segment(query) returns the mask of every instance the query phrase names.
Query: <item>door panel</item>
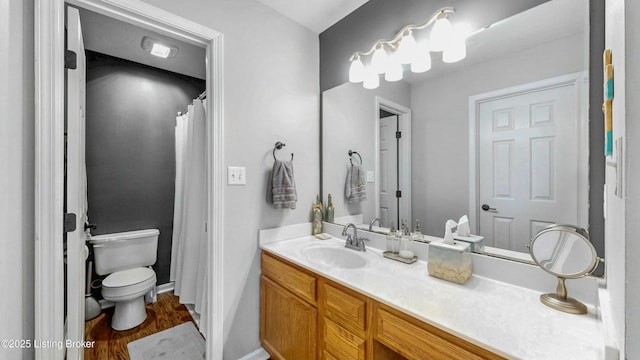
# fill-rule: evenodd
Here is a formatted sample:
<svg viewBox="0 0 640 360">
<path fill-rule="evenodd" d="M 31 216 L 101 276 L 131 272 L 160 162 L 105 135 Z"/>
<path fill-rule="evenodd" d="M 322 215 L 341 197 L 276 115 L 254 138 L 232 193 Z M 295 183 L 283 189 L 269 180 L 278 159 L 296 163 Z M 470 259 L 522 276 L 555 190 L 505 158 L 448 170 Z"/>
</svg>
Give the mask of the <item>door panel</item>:
<svg viewBox="0 0 640 360">
<path fill-rule="evenodd" d="M 398 127 L 396 115 L 380 119 L 380 150 L 379 163 L 380 189 L 380 203 L 379 208 L 381 226 L 388 228 L 392 220 L 398 227 L 397 221 L 398 213 L 397 201 L 395 192 L 398 188 L 397 167 L 398 167 L 397 160 L 398 156 L 396 139 L 395 135 Z"/>
<path fill-rule="evenodd" d="M 578 190 L 578 141 L 576 133 L 579 112 L 576 99 L 576 84 L 572 83 L 506 96 L 479 103 L 479 150 L 478 154 L 479 174 L 479 206 L 486 204 L 493 209 L 486 211 L 480 210 L 479 233 L 485 237 L 487 245 L 523 252 L 531 237 L 546 224 L 559 223 L 577 224 Z"/>
<path fill-rule="evenodd" d="M 67 95 L 66 99 L 67 115 L 67 152 L 66 171 L 67 187 L 66 192 L 67 212 L 76 214 L 76 230 L 67 233 L 67 327 L 66 339 L 74 341 L 82 341 L 84 337 L 84 292 L 85 270 L 85 236 L 84 225 L 87 218 L 86 213 L 87 207 L 86 186 L 85 147 L 85 55 L 78 9 L 67 7 L 67 48 L 76 54 L 76 69 L 67 69 Z M 83 359 L 83 349 L 71 347 L 67 349 L 67 359 Z"/>
</svg>

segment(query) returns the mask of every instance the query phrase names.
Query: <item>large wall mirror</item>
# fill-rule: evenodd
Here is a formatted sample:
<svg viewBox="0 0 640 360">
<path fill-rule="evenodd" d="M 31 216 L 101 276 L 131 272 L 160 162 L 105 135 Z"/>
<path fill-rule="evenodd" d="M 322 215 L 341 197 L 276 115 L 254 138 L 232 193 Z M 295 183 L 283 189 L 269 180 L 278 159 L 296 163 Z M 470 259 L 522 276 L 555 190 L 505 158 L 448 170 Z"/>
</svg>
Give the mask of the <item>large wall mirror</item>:
<svg viewBox="0 0 640 360">
<path fill-rule="evenodd" d="M 433 68 L 426 73 L 414 74 L 405 69 L 403 81 L 391 82 L 381 80 L 378 89 L 366 90 L 361 84 L 345 83 L 323 92 L 322 105 L 323 172 L 322 191 L 334 198 L 336 223 L 356 222 L 366 229 L 372 220 L 378 218 L 375 228 L 383 232 L 394 222 L 395 226 L 406 221 L 412 228 L 418 220 L 423 234 L 443 237 L 445 221 L 468 215 L 472 233 L 484 236 L 487 252 L 499 256 L 530 261 L 526 245 L 539 230 L 556 223 L 568 223 L 589 229 L 589 169 L 599 157 L 589 158 L 589 152 L 602 152 L 589 143 L 589 0 L 552 0 L 532 7 L 495 23 L 467 38 L 467 57 L 459 63 L 445 64 L 432 55 Z M 366 189 L 366 198 L 352 201 L 345 196 L 348 169 L 359 162 L 348 155 L 350 150 L 358 152 L 362 161 L 359 175 Z"/>
</svg>

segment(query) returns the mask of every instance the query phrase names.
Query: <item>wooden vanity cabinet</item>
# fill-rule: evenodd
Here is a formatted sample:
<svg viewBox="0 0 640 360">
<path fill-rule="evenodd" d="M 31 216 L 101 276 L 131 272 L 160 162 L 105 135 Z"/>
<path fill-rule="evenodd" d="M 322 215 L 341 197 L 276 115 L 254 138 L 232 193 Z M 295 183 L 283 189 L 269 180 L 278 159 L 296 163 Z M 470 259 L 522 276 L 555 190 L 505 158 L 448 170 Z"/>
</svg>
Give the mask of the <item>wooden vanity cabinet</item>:
<svg viewBox="0 0 640 360">
<path fill-rule="evenodd" d="M 319 359 L 366 360 L 367 318 L 368 299 L 364 295 L 320 277 L 318 283 L 319 333 Z"/>
<path fill-rule="evenodd" d="M 309 359 L 336 360 L 388 360 L 459 359 L 463 360 L 484 359 L 503 359 L 502 357 L 376 301 L 353 290 L 263 251 L 262 258 L 260 328 L 260 338 L 263 346 L 270 354 L 272 359 L 302 360 Z"/>
<path fill-rule="evenodd" d="M 316 279 L 314 275 L 263 252 L 262 260 L 260 324 L 260 339 L 263 346 L 270 354 L 272 359 L 281 360 L 311 360 L 316 359 L 317 345 L 317 311 L 315 307 L 316 287 Z"/>
</svg>

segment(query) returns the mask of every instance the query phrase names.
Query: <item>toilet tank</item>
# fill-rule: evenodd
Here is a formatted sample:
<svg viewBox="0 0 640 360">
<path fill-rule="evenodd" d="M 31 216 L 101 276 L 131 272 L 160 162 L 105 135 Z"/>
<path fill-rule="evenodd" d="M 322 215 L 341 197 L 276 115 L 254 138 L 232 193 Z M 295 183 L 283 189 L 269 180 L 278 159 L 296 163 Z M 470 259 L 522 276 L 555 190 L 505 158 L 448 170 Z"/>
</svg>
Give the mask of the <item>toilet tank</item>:
<svg viewBox="0 0 640 360">
<path fill-rule="evenodd" d="M 157 256 L 157 246 L 159 230 L 155 229 L 147 229 L 145 230 L 140 230 L 100 235 L 92 236 L 88 243 L 93 244 L 94 254 L 95 271 L 99 275 L 106 275 L 116 271 L 129 269 L 138 267 L 149 266 L 155 264 Z"/>
</svg>

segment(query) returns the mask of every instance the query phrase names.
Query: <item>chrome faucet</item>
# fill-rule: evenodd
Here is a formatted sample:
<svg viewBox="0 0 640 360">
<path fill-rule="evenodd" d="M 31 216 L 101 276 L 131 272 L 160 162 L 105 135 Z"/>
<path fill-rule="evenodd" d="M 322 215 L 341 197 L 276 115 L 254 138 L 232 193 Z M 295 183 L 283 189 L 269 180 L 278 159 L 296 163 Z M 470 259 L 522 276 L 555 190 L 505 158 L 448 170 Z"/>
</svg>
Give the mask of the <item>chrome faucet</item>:
<svg viewBox="0 0 640 360">
<path fill-rule="evenodd" d="M 342 233 L 342 236 L 347 236 L 346 240 L 345 247 L 355 250 L 362 251 L 366 251 L 364 242 L 365 238 L 358 238 L 357 233 L 357 229 L 354 223 L 349 223 L 344 226 Z M 348 233 L 349 228 L 353 228 L 353 236 Z"/>
<path fill-rule="evenodd" d="M 373 226 L 373 224 L 376 222 L 378 222 L 379 227 L 381 225 L 380 220 L 379 218 L 373 218 L 370 223 L 369 226 L 369 230 L 371 233 Z"/>
</svg>

